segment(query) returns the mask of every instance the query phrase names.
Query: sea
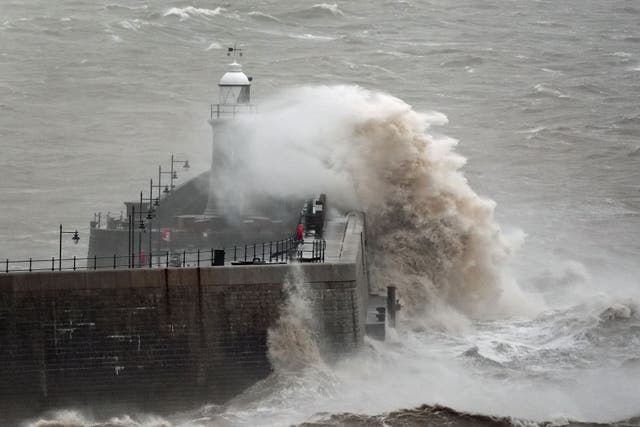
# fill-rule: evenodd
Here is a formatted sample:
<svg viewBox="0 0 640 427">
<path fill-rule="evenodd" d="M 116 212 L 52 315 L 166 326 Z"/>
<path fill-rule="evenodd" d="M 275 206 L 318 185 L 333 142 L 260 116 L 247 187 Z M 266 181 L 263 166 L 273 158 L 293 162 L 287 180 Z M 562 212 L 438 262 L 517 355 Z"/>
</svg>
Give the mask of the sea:
<svg viewBox="0 0 640 427">
<path fill-rule="evenodd" d="M 64 234 L 63 256 L 86 257 L 89 223 L 97 212 L 119 218 L 126 200 L 136 200 L 170 158 L 190 161 L 190 170 L 178 169 L 178 184 L 209 168 L 211 159 L 210 105 L 218 100 L 217 83 L 233 58 L 227 56 L 229 46 L 242 49 L 236 59 L 253 79 L 251 96 L 259 117 L 240 122 L 252 130 L 233 144 L 244 164 L 230 173 L 226 191 L 267 192 L 287 196 L 325 190 L 337 209 L 360 209 L 368 213 L 373 276 L 379 287 L 394 282 L 402 305 L 397 329 L 390 329 L 385 343 L 367 339 L 359 352 L 329 365 L 315 351 L 301 352 L 302 368 L 278 367 L 271 376 L 224 405 L 205 402 L 175 414 L 133 413 L 94 414 L 90 408 L 62 408 L 24 420 L 24 427 L 342 426 L 481 426 L 640 425 L 640 3 L 636 0 L 357 0 L 321 3 L 316 0 L 277 1 L 131 0 L 0 0 L 0 261 L 58 257 L 59 228 L 80 233 L 77 246 Z"/>
</svg>

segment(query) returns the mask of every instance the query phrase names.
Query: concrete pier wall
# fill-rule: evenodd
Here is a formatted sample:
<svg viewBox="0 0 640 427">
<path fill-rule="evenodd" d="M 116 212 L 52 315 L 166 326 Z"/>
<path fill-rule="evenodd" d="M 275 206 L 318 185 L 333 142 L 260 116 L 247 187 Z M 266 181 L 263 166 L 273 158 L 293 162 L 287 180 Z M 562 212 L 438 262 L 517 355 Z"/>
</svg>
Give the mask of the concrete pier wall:
<svg viewBox="0 0 640 427">
<path fill-rule="evenodd" d="M 203 401 L 221 403 L 271 373 L 267 344 L 268 329 L 275 325 L 286 297 L 283 284 L 294 268 L 290 265 L 259 265 L 198 268 L 142 269 L 99 271 L 16 273 L 0 274 L 0 414 L 32 415 L 43 408 L 101 404 L 107 407 L 122 405 L 151 410 L 181 408 Z M 304 285 L 310 290 L 312 308 L 317 316 L 321 350 L 328 359 L 357 348 L 363 341 L 368 285 L 361 232 L 343 236 L 343 241 L 353 241 L 354 252 L 329 263 L 301 265 Z"/>
</svg>

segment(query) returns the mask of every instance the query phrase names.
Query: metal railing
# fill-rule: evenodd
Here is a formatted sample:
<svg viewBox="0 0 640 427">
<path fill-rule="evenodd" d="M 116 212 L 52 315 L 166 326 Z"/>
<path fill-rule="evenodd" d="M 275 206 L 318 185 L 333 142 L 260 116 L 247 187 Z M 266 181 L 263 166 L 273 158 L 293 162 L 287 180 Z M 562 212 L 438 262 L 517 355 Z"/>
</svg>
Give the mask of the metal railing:
<svg viewBox="0 0 640 427">
<path fill-rule="evenodd" d="M 228 248 L 220 249 L 188 249 L 169 251 L 161 251 L 128 255 L 99 256 L 80 258 L 75 256 L 71 258 L 61 258 L 17 260 L 4 259 L 0 271 L 5 273 L 14 272 L 59 271 L 94 270 L 140 268 L 201 267 L 219 265 L 220 260 L 227 264 L 238 265 L 288 263 L 292 261 L 309 262 L 324 262 L 325 256 L 326 242 L 322 240 L 300 241 L 294 238 L 290 238 L 282 240 L 233 246 Z"/>
<path fill-rule="evenodd" d="M 215 118 L 225 117 L 229 117 L 235 118 L 236 115 L 246 113 L 257 113 L 257 107 L 252 104 L 211 104 L 211 113 L 210 117 L 212 121 Z"/>
</svg>

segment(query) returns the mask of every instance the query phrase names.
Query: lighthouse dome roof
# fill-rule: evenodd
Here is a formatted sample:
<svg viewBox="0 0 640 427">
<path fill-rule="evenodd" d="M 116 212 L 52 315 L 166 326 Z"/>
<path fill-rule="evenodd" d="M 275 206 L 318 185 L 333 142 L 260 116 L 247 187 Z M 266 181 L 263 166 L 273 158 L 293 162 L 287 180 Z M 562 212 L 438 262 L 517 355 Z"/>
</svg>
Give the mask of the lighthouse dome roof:
<svg viewBox="0 0 640 427">
<path fill-rule="evenodd" d="M 242 71 L 241 65 L 235 62 L 231 64 L 230 63 L 228 72 L 225 73 L 220 80 L 219 85 L 222 86 L 241 86 L 250 85 L 249 78 Z"/>
</svg>

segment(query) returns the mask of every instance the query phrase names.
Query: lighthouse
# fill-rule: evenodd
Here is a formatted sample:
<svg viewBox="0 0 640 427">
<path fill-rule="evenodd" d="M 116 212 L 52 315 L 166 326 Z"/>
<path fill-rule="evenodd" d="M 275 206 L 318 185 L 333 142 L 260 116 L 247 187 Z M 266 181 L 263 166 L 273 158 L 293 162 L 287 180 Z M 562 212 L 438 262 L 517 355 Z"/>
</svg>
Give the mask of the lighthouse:
<svg viewBox="0 0 640 427">
<path fill-rule="evenodd" d="M 234 162 L 233 141 L 229 141 L 229 136 L 225 135 L 224 126 L 240 114 L 255 112 L 255 107 L 251 103 L 250 92 L 252 78 L 247 76 L 242 70 L 242 66 L 236 60 L 242 56 L 241 48 L 235 46 L 228 48 L 227 55 L 233 58 L 233 62 L 228 65 L 227 71 L 221 78 L 218 85 L 219 95 L 218 103 L 211 105 L 211 113 L 209 122 L 212 128 L 212 156 L 208 199 L 204 214 L 208 217 L 218 217 L 224 213 L 224 205 L 216 198 L 216 190 L 225 183 L 224 171 L 232 167 Z"/>
</svg>

